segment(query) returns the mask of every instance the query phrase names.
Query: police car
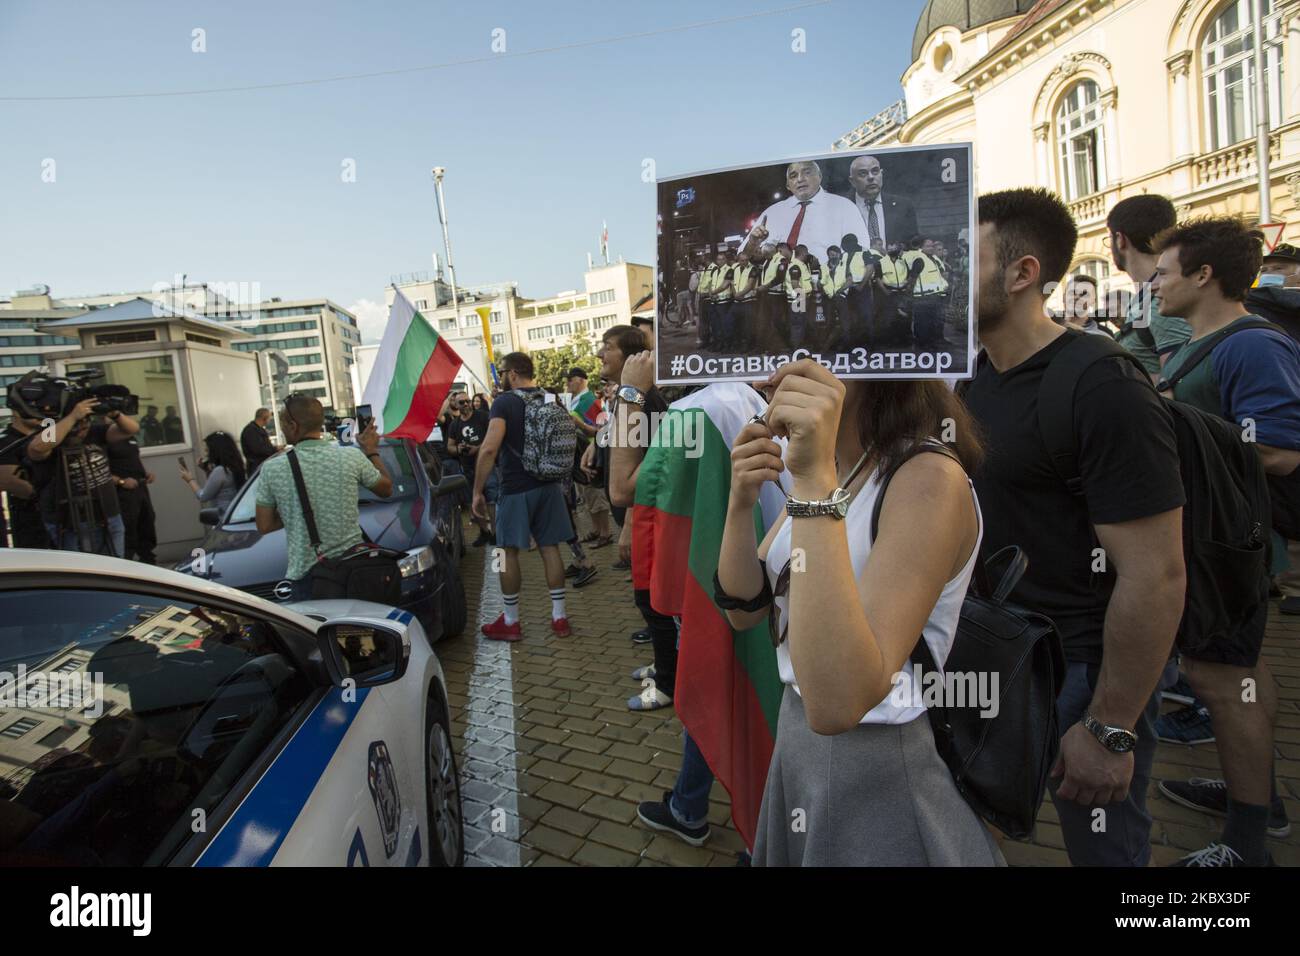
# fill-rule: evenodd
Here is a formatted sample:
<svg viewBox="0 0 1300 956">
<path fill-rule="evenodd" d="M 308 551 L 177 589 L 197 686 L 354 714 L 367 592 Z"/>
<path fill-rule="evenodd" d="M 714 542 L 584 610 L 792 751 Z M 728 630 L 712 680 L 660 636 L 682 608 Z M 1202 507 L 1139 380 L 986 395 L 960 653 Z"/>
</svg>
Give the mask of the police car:
<svg viewBox="0 0 1300 956">
<path fill-rule="evenodd" d="M 460 789 L 450 734 L 447 691 L 442 669 L 418 620 L 405 610 L 349 600 L 275 604 L 235 589 L 163 569 L 100 556 L 48 551 L 0 550 L 0 865 L 392 866 L 458 865 L 464 860 Z"/>
</svg>

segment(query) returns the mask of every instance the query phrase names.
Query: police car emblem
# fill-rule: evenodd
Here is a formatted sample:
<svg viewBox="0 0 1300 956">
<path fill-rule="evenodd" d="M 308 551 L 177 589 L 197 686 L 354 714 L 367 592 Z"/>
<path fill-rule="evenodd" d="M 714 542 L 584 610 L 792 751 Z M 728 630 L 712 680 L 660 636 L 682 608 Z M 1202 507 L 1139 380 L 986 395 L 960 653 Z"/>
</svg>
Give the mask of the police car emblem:
<svg viewBox="0 0 1300 956">
<path fill-rule="evenodd" d="M 398 823 L 400 816 L 400 800 L 394 768 L 386 745 L 382 740 L 370 743 L 368 761 L 368 780 L 370 792 L 375 805 L 382 834 L 386 856 L 391 857 L 396 850 L 398 835 Z"/>
</svg>

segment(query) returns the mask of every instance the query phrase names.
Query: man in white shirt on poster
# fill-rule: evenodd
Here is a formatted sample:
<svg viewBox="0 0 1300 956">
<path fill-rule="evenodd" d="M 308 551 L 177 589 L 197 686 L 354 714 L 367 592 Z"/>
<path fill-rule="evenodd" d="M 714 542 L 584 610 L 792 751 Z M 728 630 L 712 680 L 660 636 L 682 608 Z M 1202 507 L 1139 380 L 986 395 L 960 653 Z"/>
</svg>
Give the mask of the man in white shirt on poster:
<svg viewBox="0 0 1300 956">
<path fill-rule="evenodd" d="M 822 170 L 815 161 L 800 161 L 789 164 L 785 182 L 792 195 L 769 206 L 760 217 L 747 236 L 741 251 L 757 259 L 760 245 L 770 237 L 776 242 L 787 242 L 792 248 L 799 243 L 805 245 L 812 256 L 825 263 L 828 246 L 839 244 L 846 234 L 861 236 L 864 230 L 863 220 L 853 202 L 843 197 L 831 194 L 822 189 Z"/>
</svg>

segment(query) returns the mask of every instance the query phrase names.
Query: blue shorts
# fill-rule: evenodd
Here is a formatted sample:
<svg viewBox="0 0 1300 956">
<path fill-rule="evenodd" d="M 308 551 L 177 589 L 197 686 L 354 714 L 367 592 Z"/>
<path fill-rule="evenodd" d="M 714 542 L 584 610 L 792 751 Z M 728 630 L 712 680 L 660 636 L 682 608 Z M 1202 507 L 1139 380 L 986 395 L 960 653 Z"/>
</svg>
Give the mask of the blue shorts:
<svg viewBox="0 0 1300 956">
<path fill-rule="evenodd" d="M 501 495 L 497 505 L 496 522 L 496 541 L 499 546 L 527 550 L 530 545 L 530 537 L 540 546 L 558 545 L 573 538 L 574 534 L 560 484 L 556 481 L 525 492 Z"/>
<path fill-rule="evenodd" d="M 485 483 L 484 490 L 485 500 L 490 504 L 497 504 L 500 497 L 500 481 L 499 470 L 494 468 L 489 475 Z"/>
</svg>

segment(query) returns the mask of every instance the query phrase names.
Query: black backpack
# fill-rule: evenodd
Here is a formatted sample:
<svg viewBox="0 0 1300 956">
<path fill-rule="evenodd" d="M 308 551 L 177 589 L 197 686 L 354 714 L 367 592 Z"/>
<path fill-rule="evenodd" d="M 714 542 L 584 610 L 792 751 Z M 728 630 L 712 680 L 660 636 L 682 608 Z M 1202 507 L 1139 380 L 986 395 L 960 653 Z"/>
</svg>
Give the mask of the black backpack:
<svg viewBox="0 0 1300 956">
<path fill-rule="evenodd" d="M 1270 521 L 1271 527 L 1287 540 L 1300 540 L 1300 467 L 1288 475 L 1266 474 L 1268 487 L 1271 510 Z M 1223 340 L 1237 332 L 1253 329 L 1270 329 L 1286 337 L 1286 330 L 1265 319 L 1254 318 L 1240 321 L 1222 329 L 1200 342 L 1173 378 L 1161 381 L 1157 387 L 1162 392 L 1170 391 L 1188 374 L 1204 361 Z"/>
<path fill-rule="evenodd" d="M 909 657 L 925 671 L 957 675 L 987 673 L 998 674 L 998 710 L 996 716 L 982 717 L 978 706 L 926 708 L 938 751 L 950 771 L 959 792 L 978 815 L 1012 838 L 1025 839 L 1032 833 L 1049 774 L 1057 758 L 1060 738 L 1056 703 L 1067 670 L 1060 638 L 1053 622 L 1045 616 L 1009 603 L 1007 598 L 1029 565 L 1019 547 L 1005 547 L 983 562 L 976 559 L 972 584 L 963 602 L 954 641 L 943 667 L 939 667 L 922 637 Z M 871 515 L 871 539 L 875 540 L 886 489 L 899 467 L 917 453 L 936 452 L 958 460 L 950 450 L 934 441 L 916 445 L 884 478 Z M 1006 567 L 995 588 L 990 588 L 987 568 Z"/>
<path fill-rule="evenodd" d="M 1263 631 L 1267 609 L 1267 528 L 1270 510 L 1267 483 L 1257 453 L 1244 442 L 1236 425 L 1182 402 L 1170 400 L 1166 405 L 1173 419 L 1186 504 L 1183 509 L 1183 546 L 1187 583 L 1184 612 L 1178 631 L 1178 647 L 1195 650 L 1237 634 Z M 1038 396 L 1038 426 L 1054 467 L 1072 495 L 1084 494 L 1076 456 L 1073 416 L 1075 390 L 1084 372 L 1096 362 L 1120 356 L 1149 378 L 1139 362 L 1119 344 L 1102 337 L 1076 333 L 1045 370 Z"/>
</svg>

